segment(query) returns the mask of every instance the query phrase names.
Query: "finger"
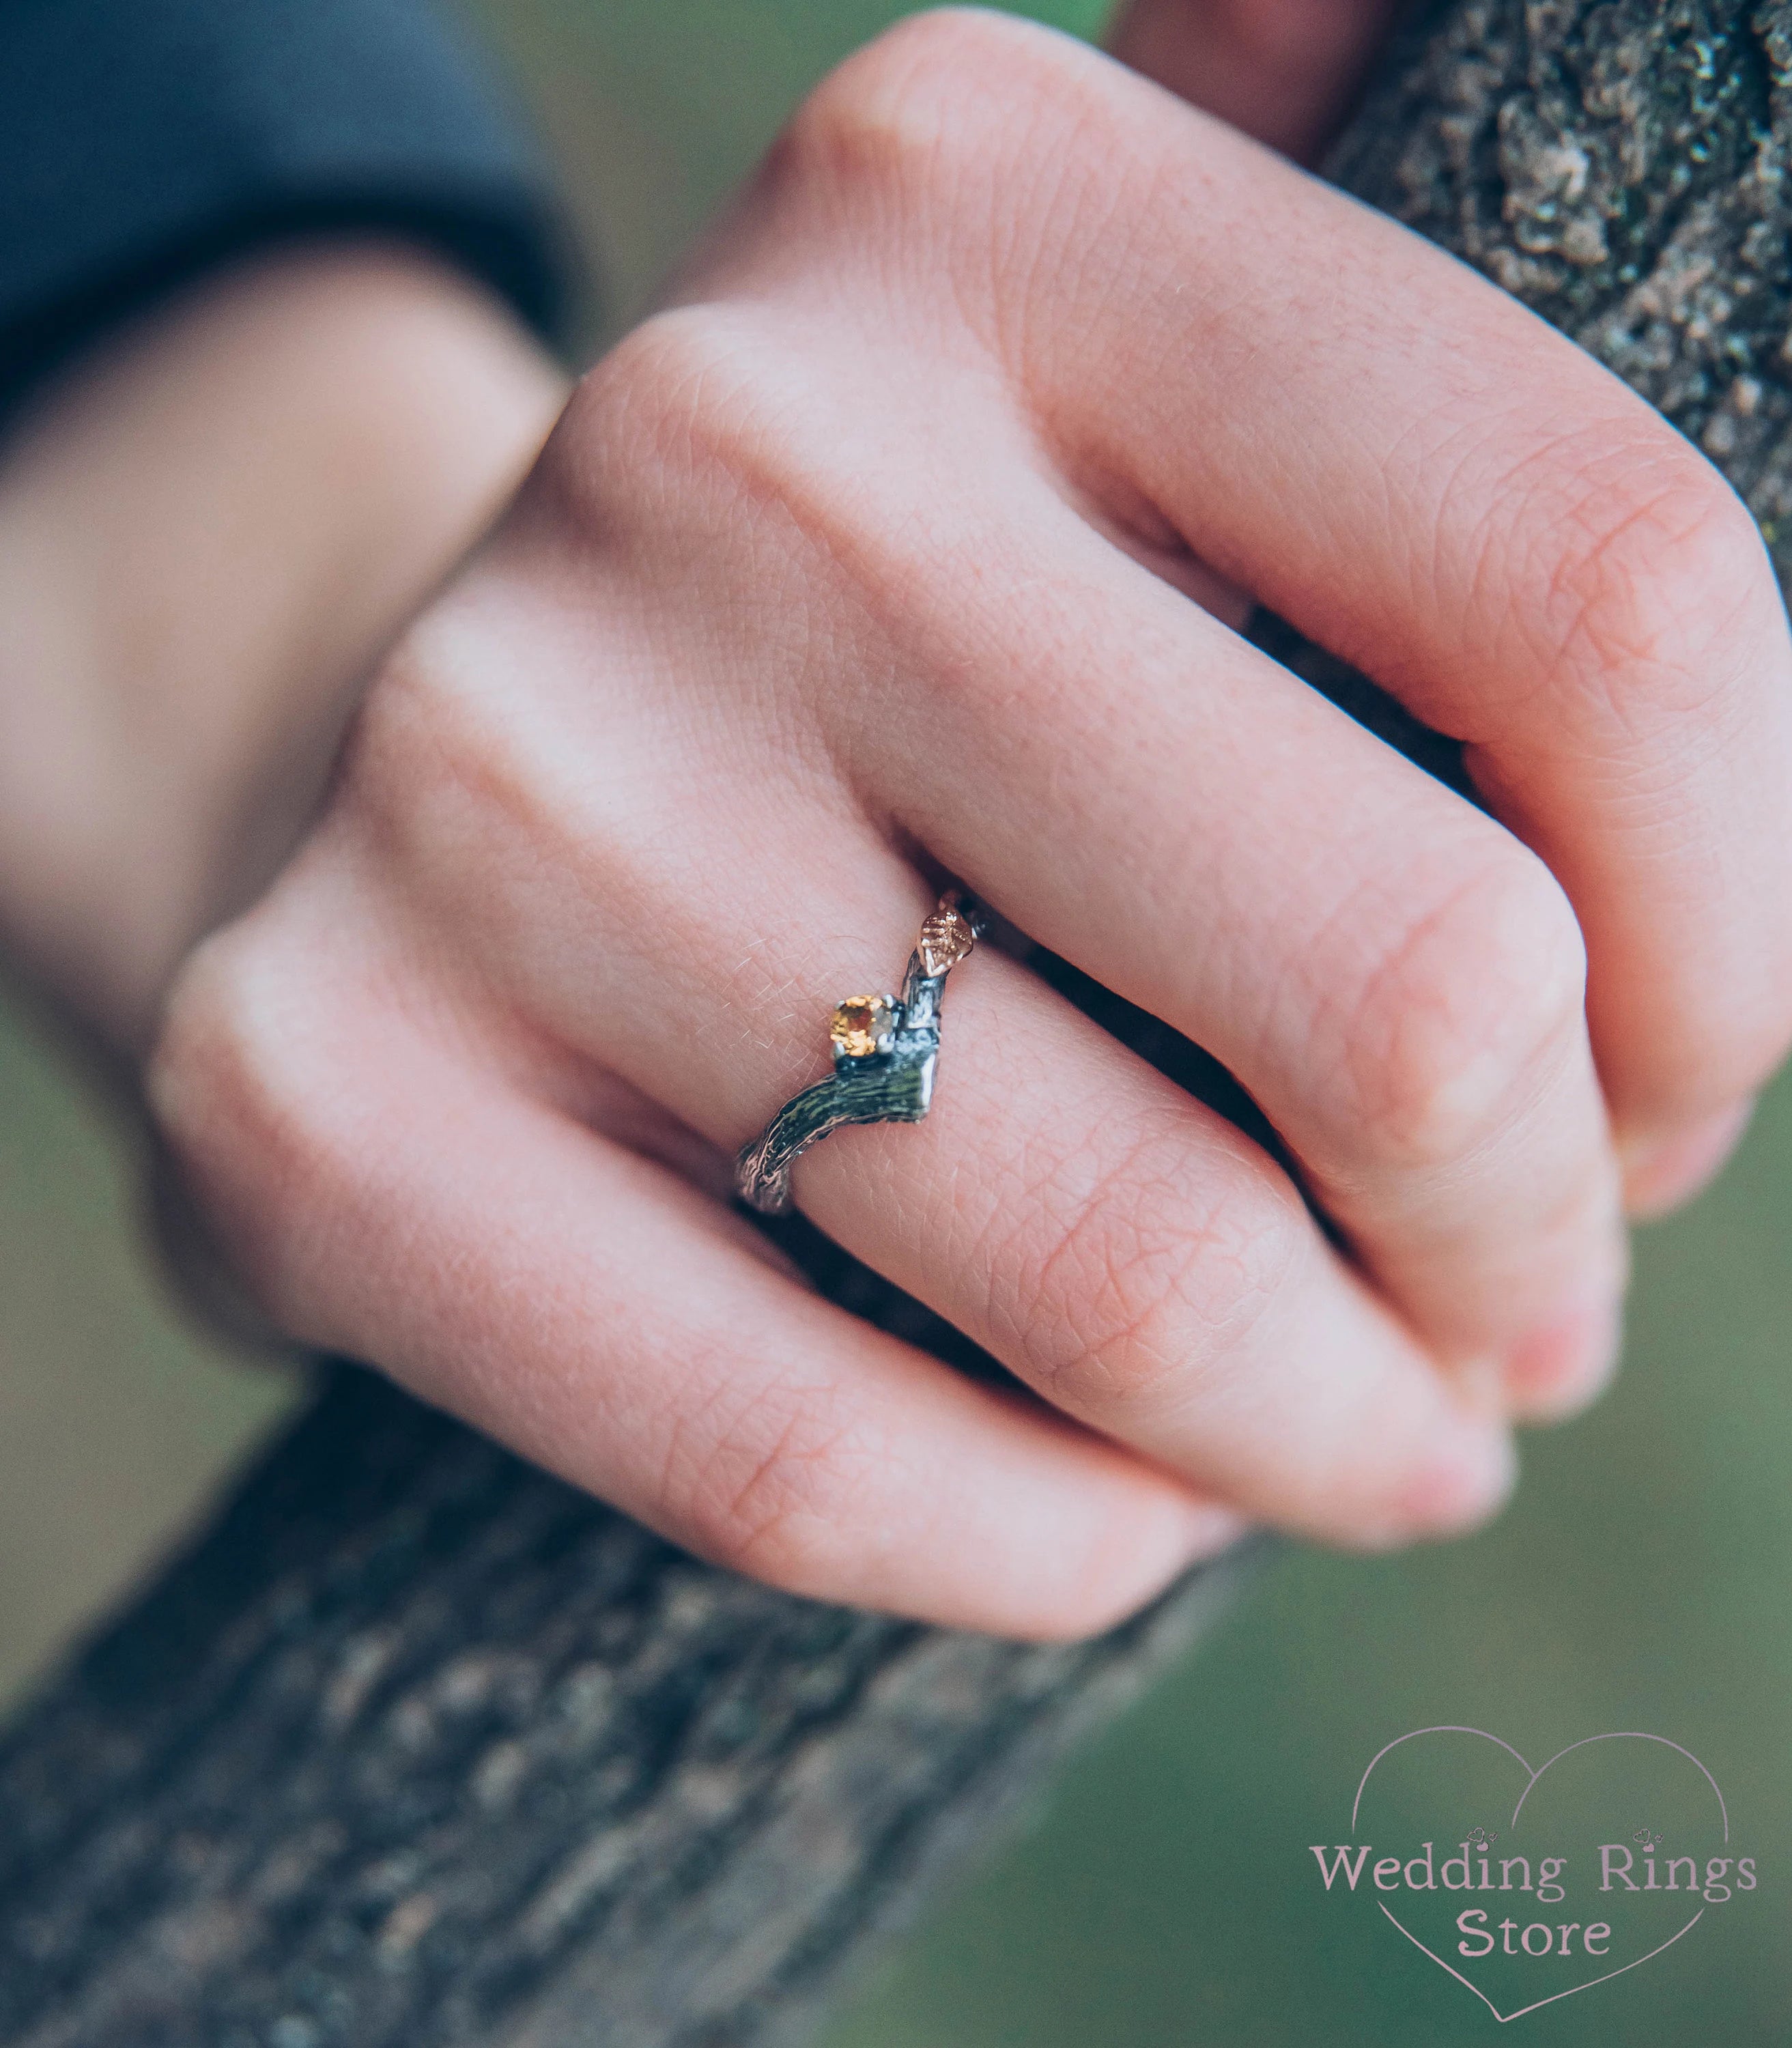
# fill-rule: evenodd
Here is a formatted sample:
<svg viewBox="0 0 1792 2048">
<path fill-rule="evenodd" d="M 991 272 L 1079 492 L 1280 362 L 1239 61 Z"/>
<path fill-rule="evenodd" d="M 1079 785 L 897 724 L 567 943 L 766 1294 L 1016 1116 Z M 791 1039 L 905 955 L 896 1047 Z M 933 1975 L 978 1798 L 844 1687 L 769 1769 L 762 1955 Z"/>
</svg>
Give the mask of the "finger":
<svg viewBox="0 0 1792 2048">
<path fill-rule="evenodd" d="M 1192 103 L 1300 161 L 1311 161 L 1336 130 L 1394 19 L 1397 0 L 1137 0 L 1124 12 L 1108 43 L 1118 59 Z"/>
<path fill-rule="evenodd" d="M 817 380 L 753 322 L 687 310 L 645 341 L 677 367 L 660 373 L 677 392 L 704 391 L 720 416 L 667 429 L 677 445 L 700 442 L 769 501 L 828 506 L 828 555 L 854 579 L 840 607 L 879 620 L 868 638 L 759 650 L 789 699 L 816 703 L 824 735 L 788 751 L 840 763 L 893 834 L 921 844 L 1022 928 L 1220 1057 L 1263 1107 L 1360 1260 L 1428 1344 L 1447 1359 L 1506 1358 L 1526 1413 L 1557 1412 L 1589 1396 L 1610 1366 L 1624 1263 L 1613 1158 L 1583 1019 L 1581 936 L 1560 888 L 1521 844 L 1107 544 L 1096 539 L 1014 435 L 981 419 L 945 378 L 872 358 L 865 373 L 898 418 L 924 405 L 937 432 L 925 440 L 868 432 L 872 393 Z M 600 743 L 619 760 L 646 757 L 778 828 L 762 858 L 797 876 L 888 855 L 835 850 L 861 844 L 861 823 L 821 821 L 828 777 L 799 781 L 743 722 L 729 719 L 726 751 L 700 762 L 683 725 L 625 741 L 607 709 Z M 638 669 L 681 624 L 655 615 L 630 647 L 613 643 L 631 602 L 620 580 L 586 566 L 580 588 L 600 626 L 580 658 L 597 676 Z M 620 436 L 608 432 L 604 529 L 628 534 L 648 494 L 621 477 Z M 751 938 L 764 905 L 685 949 L 774 945 L 790 920 Z M 667 928 L 646 863 L 653 839 L 624 892 L 646 929 Z M 775 589 L 784 571 L 775 556 L 730 568 L 744 588 Z M 566 789 L 597 845 L 617 832 L 586 793 Z M 693 557 L 696 535 L 657 533 L 658 558 Z M 526 627 L 515 615 L 488 629 L 492 660 Z M 783 790 L 809 836 L 788 838 L 770 793 Z M 740 657 L 700 647 L 688 658 L 720 676 Z M 750 714 L 758 691 L 725 689 L 720 701 Z M 711 867 L 739 864 L 705 834 Z M 779 432 L 739 444 L 766 417 Z M 742 790 L 743 749 L 761 779 Z M 474 751 L 498 744 L 495 720 Z"/>
<path fill-rule="evenodd" d="M 1371 1546 L 1458 1530 L 1485 1519 L 1512 1484 L 1511 1448 L 1491 1409 L 1437 1375 L 1423 1351 L 1323 1239 L 1284 1173 L 1219 1115 L 1182 1093 L 1001 955 L 987 953 L 956 978 L 934 1108 L 924 1125 L 845 1131 L 797 1163 L 797 1200 L 832 1235 L 939 1309 L 1064 1410 L 1177 1471 L 1251 1518 L 1329 1540 Z"/>
<path fill-rule="evenodd" d="M 1237 1518 L 1029 1399 L 973 1383 L 793 1284 L 744 1225 L 669 1174 L 510 1088 L 391 1005 L 383 972 L 312 975 L 342 948 L 339 926 L 296 955 L 269 942 L 266 921 L 235 933 L 187 984 L 161 1062 L 158 1105 L 273 1313 L 301 1339 L 377 1362 L 413 1390 L 708 1557 L 801 1594 L 902 1612 L 941 1623 L 1044 1638 L 1081 1635 L 1111 1624 L 1241 1531 Z M 289 987 L 295 956 L 310 964 L 302 1010 Z M 243 1220 L 276 1214 L 280 1232 L 257 1242 Z"/>
<path fill-rule="evenodd" d="M 1496 289 L 1443 254 L 1094 55 L 1019 25 L 962 17 L 947 30 L 902 31 L 860 71 L 838 74 L 786 146 L 787 165 L 837 170 L 878 150 L 897 168 L 869 188 L 884 217 L 898 211 L 915 246 L 879 276 L 952 273 L 968 319 L 1022 395 L 1072 485 L 1135 522 L 1159 520 L 1205 561 L 1379 680 L 1428 723 L 1462 739 L 1481 791 L 1565 887 L 1587 940 L 1592 1044 L 1621 1139 L 1653 1144 L 1735 1104 L 1778 1064 L 1792 1026 L 1792 665 L 1782 609 L 1758 535 L 1717 474 L 1636 396 Z"/>
<path fill-rule="evenodd" d="M 987 952 L 955 979 L 935 1107 L 922 1126 L 843 1131 L 800 1162 L 797 1199 L 838 1242 L 923 1299 L 1066 1411 L 1171 1468 L 1247 1515 L 1344 1540 L 1376 1543 L 1478 1519 L 1510 1483 L 1504 1432 L 1439 1380 L 1422 1349 L 1327 1245 L 1288 1178 L 1256 1148 L 1014 964 Z M 821 808 L 738 729 L 707 739 L 642 691 L 605 704 L 603 783 L 563 770 L 568 751 L 558 729 L 536 739 L 494 700 L 443 704 L 444 661 L 425 654 L 436 669 L 432 728 L 487 768 L 479 778 L 451 770 L 432 795 L 408 786 L 409 810 L 480 871 L 506 867 L 518 789 L 539 828 L 533 859 L 564 886 L 487 919 L 457 904 L 457 939 L 538 1028 L 619 1074 L 716 1142 L 738 1146 L 824 1064 L 826 1014 L 845 995 L 893 984 L 928 899 L 912 871 L 862 819 Z M 508 591 L 461 607 L 456 665 L 475 676 L 526 629 Z M 709 794 L 676 835 L 619 793 L 657 782 L 649 763 L 675 742 L 681 766 Z M 626 602 L 596 568 L 585 580 L 604 640 L 582 648 L 580 673 L 623 672 L 647 655 L 619 642 Z M 389 691 L 364 726 L 355 774 L 376 784 L 378 755 L 414 758 L 380 730 L 398 712 Z M 537 677 L 552 673 L 551 634 L 526 652 Z M 495 793 L 489 767 L 501 728 L 506 766 Z"/>
<path fill-rule="evenodd" d="M 1247 1516 L 1335 1541 L 1373 1546 L 1456 1530 L 1483 1519 L 1511 1485 L 1510 1452 L 1500 1429 L 1438 1379 L 1422 1352 L 1325 1243 L 1284 1174 L 1230 1126 L 1126 1052 L 1013 963 L 987 952 L 955 979 L 934 1107 L 923 1125 L 844 1130 L 799 1161 L 793 1181 L 799 1204 L 836 1240 L 949 1319 L 1061 1409 L 1177 1472 Z M 741 1084 L 765 1065 L 745 1060 L 723 1072 L 686 1062 L 654 1078 L 707 1121 L 729 1095 L 749 1097 L 728 1127 L 746 1135 L 776 1107 L 776 1092 Z M 740 1007 L 760 1018 L 783 1012 L 792 990 L 831 994 L 818 952 L 774 1009 L 762 983 Z"/>
<path fill-rule="evenodd" d="M 1442 1357 L 1504 1359 L 1523 1410 L 1552 1414 L 1588 1398 L 1611 1368 L 1626 1261 L 1617 1172 L 1582 1010 L 1583 955 L 1573 912 L 1545 867 L 1504 830 L 1414 768 L 1273 662 L 1122 557 L 1017 491 L 1007 511 L 1029 541 L 956 552 L 977 595 L 955 647 L 942 645 L 938 610 L 913 622 L 916 680 L 880 712 L 885 797 L 899 824 L 1018 926 L 1216 1055 L 1243 1083 L 1300 1162 L 1308 1185 L 1389 1299 Z M 848 752 L 877 743 L 855 730 Z"/>
<path fill-rule="evenodd" d="M 1100 311 L 1086 324 L 1059 324 L 1029 365 L 1060 441 L 1145 496 L 1203 558 L 1379 679 L 1427 723 L 1466 740 L 1468 766 L 1496 813 L 1546 861 L 1573 900 L 1588 946 L 1588 1012 L 1600 1071 L 1622 1138 L 1649 1143 L 1723 1110 L 1756 1088 L 1782 1057 L 1792 1018 L 1792 661 L 1780 598 L 1753 523 L 1715 471 L 1643 402 L 1580 351 L 1454 262 L 1229 136 L 1164 108 L 1154 137 L 1132 83 L 1108 73 L 1090 87 L 1127 105 L 1143 193 L 1120 251 L 1093 239 L 1044 286 Z M 1224 278 L 1224 289 L 1189 295 L 1176 280 Z"/>
</svg>

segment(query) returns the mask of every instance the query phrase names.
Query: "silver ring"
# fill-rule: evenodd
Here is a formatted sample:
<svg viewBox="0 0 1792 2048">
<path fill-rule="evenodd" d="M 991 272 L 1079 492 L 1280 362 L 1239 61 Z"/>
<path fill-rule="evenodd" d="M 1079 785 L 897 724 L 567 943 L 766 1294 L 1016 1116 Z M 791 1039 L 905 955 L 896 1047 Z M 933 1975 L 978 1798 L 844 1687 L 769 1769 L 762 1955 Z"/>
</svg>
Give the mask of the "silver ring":
<svg viewBox="0 0 1792 2048">
<path fill-rule="evenodd" d="M 948 890 L 923 925 L 900 994 L 851 996 L 835 1007 L 829 1024 L 834 1072 L 789 1100 L 736 1160 L 735 1185 L 740 1197 L 758 1212 L 778 1215 L 790 1209 L 790 1169 L 803 1151 L 844 1125 L 890 1121 L 919 1122 L 930 1107 L 940 1040 L 940 1007 L 947 975 L 974 949 L 978 924 L 956 890 Z"/>
</svg>

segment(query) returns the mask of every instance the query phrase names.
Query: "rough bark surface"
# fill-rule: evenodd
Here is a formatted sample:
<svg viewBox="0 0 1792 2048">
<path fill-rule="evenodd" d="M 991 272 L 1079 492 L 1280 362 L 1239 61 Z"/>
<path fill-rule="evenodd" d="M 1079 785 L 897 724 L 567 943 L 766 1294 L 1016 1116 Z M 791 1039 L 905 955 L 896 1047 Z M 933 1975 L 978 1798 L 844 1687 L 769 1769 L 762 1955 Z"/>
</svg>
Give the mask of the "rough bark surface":
<svg viewBox="0 0 1792 2048">
<path fill-rule="evenodd" d="M 791 2038 L 840 1965 L 1033 1785 L 1049 1761 L 1162 1665 L 1224 1596 L 1233 1570 L 1200 1573 L 1130 1627 L 1093 1645 L 1030 1649 L 854 1615 L 775 1595 L 693 1561 L 365 1375 L 346 1370 L 197 1546 L 40 1698 L 0 1748 L 0 2037 L 12 2048 L 716 2048 Z M 1792 0 L 1449 0 L 1424 8 L 1384 67 L 1333 165 L 1340 180 L 1487 272 L 1623 374 L 1727 469 L 1778 548 L 1792 538 L 1792 215 L 1784 187 L 1792 118 Z M 1266 620 L 1264 644 L 1437 773 L 1460 780 L 1453 752 L 1340 665 Z M 1049 962 L 1060 982 L 1177 1076 L 1262 1130 L 1251 1106 L 1204 1057 Z M 810 1239 L 817 1274 L 848 1304 L 974 1369 L 989 1368 L 923 1312 Z"/>
<path fill-rule="evenodd" d="M 1792 528 L 1792 200 L 1786 188 L 1792 141 L 1792 0 L 1460 0 L 1423 10 L 1382 73 L 1329 168 L 1344 185 L 1464 258 L 1572 336 L 1639 391 L 1722 467 L 1751 506 L 1784 576 Z"/>
<path fill-rule="evenodd" d="M 11 2048 L 432 2048 L 736 2043 L 789 2036 L 836 1967 L 958 1848 L 977 1840 L 1077 1732 L 1102 1719 L 1193 1634 L 1229 1577 L 1210 1573 L 1103 1642 L 1042 1649 L 942 1632 L 788 1598 L 700 1564 L 359 1370 L 344 1367 L 312 1414 L 244 1485 L 213 1531 L 26 1719 L 0 1756 L 0 2038 Z"/>
</svg>

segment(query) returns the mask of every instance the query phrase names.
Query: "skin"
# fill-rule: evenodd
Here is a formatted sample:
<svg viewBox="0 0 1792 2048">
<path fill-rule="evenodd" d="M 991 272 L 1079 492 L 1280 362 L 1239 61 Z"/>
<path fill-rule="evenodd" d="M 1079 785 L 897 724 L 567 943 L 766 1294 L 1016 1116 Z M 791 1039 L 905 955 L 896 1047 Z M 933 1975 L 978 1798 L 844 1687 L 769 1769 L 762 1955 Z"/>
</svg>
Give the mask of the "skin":
<svg viewBox="0 0 1792 2048">
<path fill-rule="evenodd" d="M 180 965 L 153 1034 L 148 1092 L 200 1212 L 268 1316 L 299 1338 L 354 1352 L 699 1551 L 797 1591 L 1024 1635 L 1074 1635 L 1111 1622 L 1253 1520 L 1351 1545 L 1385 1545 L 1473 1523 L 1511 1483 L 1511 1424 L 1581 1406 L 1610 1370 L 1625 1265 L 1623 1201 L 1666 1201 L 1709 1169 L 1792 1033 L 1792 648 L 1759 537 L 1720 478 L 1642 402 L 1495 289 L 1187 99 L 1200 96 L 1283 150 L 1309 154 L 1347 103 L 1381 15 L 1185 2 L 1135 10 L 1119 41 L 1185 97 L 1063 39 L 1000 17 L 948 12 L 899 26 L 824 83 L 654 316 L 584 380 L 500 528 L 378 665 L 315 825 L 272 888 Z M 924 1125 L 844 1131 L 798 1165 L 797 1201 L 828 1232 L 1000 1356 L 1028 1392 L 979 1387 L 803 1290 L 725 1203 L 731 1154 L 824 1064 L 822 1020 L 841 995 L 890 984 L 942 875 L 1214 1051 L 1264 1106 L 1344 1239 L 1334 1248 L 1279 1166 L 990 948 L 953 976 L 935 1109 Z M 1249 592 L 1463 739 L 1491 819 L 1428 781 L 1239 638 Z"/>
<path fill-rule="evenodd" d="M 6 948 L 122 1076 L 141 1064 L 170 976 L 198 937 L 259 891 L 306 821 L 370 666 L 491 523 L 541 446 L 564 398 L 564 380 L 506 312 L 459 274 L 409 246 L 339 240 L 280 245 L 213 276 L 108 336 L 6 420 L 0 443 L 0 921 Z"/>
</svg>

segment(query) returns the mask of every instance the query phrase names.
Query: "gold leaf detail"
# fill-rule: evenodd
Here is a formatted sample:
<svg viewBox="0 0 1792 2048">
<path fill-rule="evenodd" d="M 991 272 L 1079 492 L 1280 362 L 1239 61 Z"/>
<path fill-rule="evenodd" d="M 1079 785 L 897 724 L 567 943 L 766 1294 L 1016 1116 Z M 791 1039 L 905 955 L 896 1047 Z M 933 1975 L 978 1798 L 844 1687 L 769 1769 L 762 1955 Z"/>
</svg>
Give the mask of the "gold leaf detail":
<svg viewBox="0 0 1792 2048">
<path fill-rule="evenodd" d="M 966 958 L 976 944 L 976 931 L 970 920 L 950 898 L 943 901 L 922 925 L 917 948 L 925 975 L 930 978 L 944 973 Z"/>
</svg>

